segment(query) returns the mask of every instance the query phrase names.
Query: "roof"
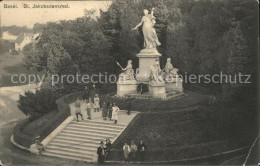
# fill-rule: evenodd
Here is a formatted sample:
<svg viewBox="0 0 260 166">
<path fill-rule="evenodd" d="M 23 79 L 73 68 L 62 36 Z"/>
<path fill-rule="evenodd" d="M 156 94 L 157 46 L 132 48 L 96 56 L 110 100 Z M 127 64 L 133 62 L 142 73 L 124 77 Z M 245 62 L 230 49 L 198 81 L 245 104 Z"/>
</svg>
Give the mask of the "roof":
<svg viewBox="0 0 260 166">
<path fill-rule="evenodd" d="M 22 33 L 20 34 L 19 34 L 15 41 L 15 43 L 20 43 L 25 39 L 23 38 L 27 36 L 28 37 L 32 37 L 33 35 L 33 33 Z"/>
</svg>

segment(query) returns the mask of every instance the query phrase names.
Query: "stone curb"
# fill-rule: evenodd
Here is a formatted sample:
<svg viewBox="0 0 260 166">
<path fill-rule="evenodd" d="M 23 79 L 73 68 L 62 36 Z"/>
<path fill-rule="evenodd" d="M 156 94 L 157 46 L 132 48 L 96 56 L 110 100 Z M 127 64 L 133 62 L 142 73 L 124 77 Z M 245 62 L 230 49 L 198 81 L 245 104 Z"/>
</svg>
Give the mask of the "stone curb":
<svg viewBox="0 0 260 166">
<path fill-rule="evenodd" d="M 10 139 L 11 143 L 17 147 L 19 148 L 30 152 L 30 149 L 23 146 L 15 142 L 13 135 L 13 133 Z"/>
</svg>

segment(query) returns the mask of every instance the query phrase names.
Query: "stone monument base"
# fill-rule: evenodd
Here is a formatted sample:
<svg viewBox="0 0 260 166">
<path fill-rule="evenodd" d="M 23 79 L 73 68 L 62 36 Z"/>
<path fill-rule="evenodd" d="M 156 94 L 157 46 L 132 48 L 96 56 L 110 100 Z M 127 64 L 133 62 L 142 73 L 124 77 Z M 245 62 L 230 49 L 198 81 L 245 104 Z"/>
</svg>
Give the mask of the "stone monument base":
<svg viewBox="0 0 260 166">
<path fill-rule="evenodd" d="M 162 55 L 154 48 L 150 49 L 145 49 L 141 50 L 141 51 L 137 56 L 139 59 L 139 67 L 137 72 L 137 76 L 136 77 L 137 81 L 144 82 L 148 83 L 150 79 L 151 67 L 158 59 L 159 62 L 159 57 Z"/>
<path fill-rule="evenodd" d="M 182 80 L 180 79 L 176 79 L 175 81 L 167 82 L 166 81 L 165 88 L 166 86 L 166 91 L 175 91 L 181 93 L 183 92 Z"/>
<path fill-rule="evenodd" d="M 153 98 L 158 98 L 164 100 L 166 100 L 166 92 L 165 83 L 149 83 L 149 91 L 151 94 Z"/>
<path fill-rule="evenodd" d="M 117 84 L 117 96 L 121 97 L 125 97 L 125 95 L 132 92 L 136 92 L 137 91 L 137 87 L 138 83 L 134 80 L 127 80 L 125 81 L 118 81 Z"/>
</svg>

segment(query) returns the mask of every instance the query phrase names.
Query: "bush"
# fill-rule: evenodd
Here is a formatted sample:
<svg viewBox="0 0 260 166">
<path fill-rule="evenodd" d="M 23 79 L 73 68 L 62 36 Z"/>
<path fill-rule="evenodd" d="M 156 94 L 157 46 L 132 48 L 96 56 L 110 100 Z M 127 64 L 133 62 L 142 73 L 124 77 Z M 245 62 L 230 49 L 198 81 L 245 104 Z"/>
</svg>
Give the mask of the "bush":
<svg viewBox="0 0 260 166">
<path fill-rule="evenodd" d="M 28 91 L 23 95 L 21 95 L 20 94 L 18 103 L 19 103 L 18 107 L 23 113 L 27 115 L 31 115 L 33 117 L 40 117 L 47 113 L 57 109 L 57 106 L 55 102 L 58 96 L 57 94 L 49 90 L 42 89 L 40 90 L 36 90 L 36 92 L 35 93 Z"/>
<path fill-rule="evenodd" d="M 78 95 L 78 93 L 72 93 L 74 94 L 69 94 L 64 96 L 60 98 L 56 101 L 58 110 L 53 110 L 53 111 L 46 114 L 40 118 L 36 119 L 35 115 L 29 119 L 26 119 L 26 121 L 21 123 L 16 126 L 13 133 L 14 135 L 14 140 L 19 144 L 28 148 L 30 147 L 34 138 L 39 135 L 40 136 L 40 140 L 42 140 L 46 137 L 56 128 L 70 115 L 70 109 L 67 103 L 69 101 L 74 97 L 72 96 Z"/>
<path fill-rule="evenodd" d="M 11 49 L 14 49 L 14 43 L 10 42 L 6 40 L 0 40 L 0 53 L 1 55 L 6 52 L 7 52 Z"/>
<path fill-rule="evenodd" d="M 76 92 L 76 93 L 69 94 L 64 96 L 60 98 L 56 101 L 58 109 L 51 112 L 32 122 L 24 127 L 23 132 L 25 134 L 33 138 L 36 136 L 40 135 L 40 140 L 42 140 L 46 137 L 55 129 L 69 116 L 70 116 L 70 109 L 68 103 L 69 102 L 75 98 L 78 94 L 80 92 Z"/>
</svg>

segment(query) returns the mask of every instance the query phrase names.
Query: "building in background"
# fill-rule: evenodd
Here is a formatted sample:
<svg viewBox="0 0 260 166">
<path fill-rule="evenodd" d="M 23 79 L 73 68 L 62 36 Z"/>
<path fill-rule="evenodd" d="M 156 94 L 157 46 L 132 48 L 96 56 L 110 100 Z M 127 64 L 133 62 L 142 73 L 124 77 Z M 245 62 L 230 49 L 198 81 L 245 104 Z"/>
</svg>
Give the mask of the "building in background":
<svg viewBox="0 0 260 166">
<path fill-rule="evenodd" d="M 23 51 L 23 49 L 27 44 L 36 42 L 39 39 L 40 35 L 39 33 L 34 34 L 32 33 L 23 33 L 19 35 L 15 41 L 15 50 L 18 51 Z"/>
<path fill-rule="evenodd" d="M 6 41 L 14 42 L 17 38 L 18 36 L 12 34 L 7 31 L 5 31 L 4 33 L 3 31 L 2 38 L 4 40 L 8 40 Z"/>
<path fill-rule="evenodd" d="M 24 34 L 20 34 L 15 41 L 15 50 L 18 51 L 23 51 L 24 46 L 32 42 L 33 36 L 33 34 L 31 33 L 22 33 Z"/>
</svg>

